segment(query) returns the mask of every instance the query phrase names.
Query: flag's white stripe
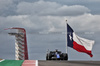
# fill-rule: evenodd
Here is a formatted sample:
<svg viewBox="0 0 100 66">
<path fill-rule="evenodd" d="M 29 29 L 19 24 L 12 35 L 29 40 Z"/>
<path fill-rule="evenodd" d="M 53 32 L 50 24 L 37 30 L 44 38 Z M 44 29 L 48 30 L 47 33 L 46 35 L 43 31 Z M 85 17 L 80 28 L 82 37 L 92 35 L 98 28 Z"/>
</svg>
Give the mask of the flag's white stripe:
<svg viewBox="0 0 100 66">
<path fill-rule="evenodd" d="M 82 44 L 78 39 L 78 38 L 74 32 L 73 33 L 73 40 L 79 44 L 83 46 Z"/>
<path fill-rule="evenodd" d="M 73 32 L 73 40 L 79 44 L 80 45 L 84 46 L 86 49 L 91 51 L 94 43 L 94 41 L 92 40 L 85 39 L 80 37 Z"/>
</svg>

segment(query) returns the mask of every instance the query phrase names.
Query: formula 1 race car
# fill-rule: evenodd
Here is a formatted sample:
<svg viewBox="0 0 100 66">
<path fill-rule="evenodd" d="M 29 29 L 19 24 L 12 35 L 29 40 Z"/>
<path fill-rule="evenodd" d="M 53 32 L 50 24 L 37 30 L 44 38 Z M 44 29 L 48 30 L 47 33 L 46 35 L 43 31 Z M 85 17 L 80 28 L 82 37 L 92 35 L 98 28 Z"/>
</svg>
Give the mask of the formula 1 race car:
<svg viewBox="0 0 100 66">
<path fill-rule="evenodd" d="M 62 53 L 61 51 L 55 50 L 57 51 L 48 51 L 46 56 L 46 60 L 68 60 L 68 56 L 67 53 Z"/>
</svg>

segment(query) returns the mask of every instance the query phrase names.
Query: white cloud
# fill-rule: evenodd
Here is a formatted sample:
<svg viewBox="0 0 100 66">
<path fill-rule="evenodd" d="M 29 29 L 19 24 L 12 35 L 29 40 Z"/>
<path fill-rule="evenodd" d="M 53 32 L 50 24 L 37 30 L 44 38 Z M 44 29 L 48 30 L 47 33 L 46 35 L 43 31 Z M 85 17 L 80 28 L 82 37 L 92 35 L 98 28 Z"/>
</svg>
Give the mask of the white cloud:
<svg viewBox="0 0 100 66">
<path fill-rule="evenodd" d="M 100 29 L 100 25 L 99 27 L 100 23 L 100 18 L 99 20 L 100 16 L 100 15 L 96 15 L 88 14 L 84 14 L 84 15 L 73 17 L 68 17 L 68 21 L 70 21 L 67 23 L 70 23 L 76 31 L 99 31 Z"/>
<path fill-rule="evenodd" d="M 69 21 L 67 21 L 75 31 L 100 31 L 100 25 L 99 27 L 100 23 L 100 15 L 85 14 L 84 15 L 76 16 L 71 17 L 73 16 L 65 16 L 67 17 L 63 16 L 38 16 L 24 15 L 12 16 L 4 17 L 0 17 L 0 28 L 16 27 L 22 27 L 26 29 L 27 29 L 27 30 L 32 32 L 37 31 L 41 32 L 42 30 L 42 32 L 46 31 L 48 32 L 57 31 L 64 32 L 65 30 L 66 25 L 65 21 L 66 19 Z"/>
<path fill-rule="evenodd" d="M 7 7 L 13 3 L 13 0 L 0 0 L 0 10 L 3 9 L 7 8 Z"/>
<path fill-rule="evenodd" d="M 26 2 L 22 2 L 18 4 L 17 9 L 18 7 L 17 12 L 21 14 L 26 14 L 39 15 L 48 15 L 61 16 L 70 16 L 81 15 L 90 11 L 87 7 L 79 5 L 71 5 L 73 6 L 62 5 L 55 2 L 43 1 L 40 1 L 31 3 Z"/>
<path fill-rule="evenodd" d="M 0 16 L 5 16 L 14 14 L 15 8 L 16 8 L 14 2 L 13 4 L 13 0 L 0 0 Z"/>
<path fill-rule="evenodd" d="M 25 23 L 28 22 L 28 24 L 30 24 L 28 20 L 26 18 L 28 17 L 25 15 L 20 15 L 16 16 L 10 16 L 4 17 L 0 17 L 0 26 L 4 28 L 15 27 L 25 27 Z"/>
<path fill-rule="evenodd" d="M 65 31 L 65 20 L 68 19 L 68 24 L 69 22 L 71 26 L 72 24 L 72 28 L 73 26 L 75 30 L 80 31 L 84 31 L 89 30 L 98 31 L 100 30 L 99 27 L 100 18 L 99 20 L 100 15 L 93 15 L 86 12 L 89 12 L 90 10 L 84 6 L 78 5 L 69 6 L 65 5 L 61 5 L 55 2 L 43 1 L 38 1 L 36 2 L 31 2 L 33 3 L 26 2 L 22 2 L 18 4 L 17 9 L 18 7 L 17 11 L 19 15 L 15 15 L 4 17 L 1 16 L 0 19 L 0 26 L 1 28 L 16 27 L 23 27 L 28 30 L 33 31 Z M 92 25 L 90 26 L 88 28 L 88 25 Z M 76 15 L 78 16 L 75 16 Z M 96 29 L 98 30 L 95 30 Z"/>
</svg>

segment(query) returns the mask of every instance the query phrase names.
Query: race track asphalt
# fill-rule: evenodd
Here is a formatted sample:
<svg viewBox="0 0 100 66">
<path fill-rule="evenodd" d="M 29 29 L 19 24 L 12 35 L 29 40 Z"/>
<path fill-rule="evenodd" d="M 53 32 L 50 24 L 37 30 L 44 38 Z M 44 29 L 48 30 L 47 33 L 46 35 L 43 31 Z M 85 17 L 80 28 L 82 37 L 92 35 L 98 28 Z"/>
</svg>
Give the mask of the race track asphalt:
<svg viewBox="0 0 100 66">
<path fill-rule="evenodd" d="M 47 61 L 39 60 L 38 62 L 38 66 L 100 66 L 100 61 Z"/>
</svg>

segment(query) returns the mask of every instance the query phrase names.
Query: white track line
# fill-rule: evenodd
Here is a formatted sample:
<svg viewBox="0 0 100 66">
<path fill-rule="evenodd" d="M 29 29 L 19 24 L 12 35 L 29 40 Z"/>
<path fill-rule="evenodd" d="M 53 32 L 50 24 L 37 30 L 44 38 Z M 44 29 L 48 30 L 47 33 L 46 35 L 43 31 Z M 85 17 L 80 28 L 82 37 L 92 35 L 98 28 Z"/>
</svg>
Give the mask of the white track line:
<svg viewBox="0 0 100 66">
<path fill-rule="evenodd" d="M 38 60 L 36 60 L 36 66 L 38 66 Z"/>
<path fill-rule="evenodd" d="M 0 62 L 4 61 L 6 59 L 2 59 L 1 61 L 0 59 Z"/>
</svg>

